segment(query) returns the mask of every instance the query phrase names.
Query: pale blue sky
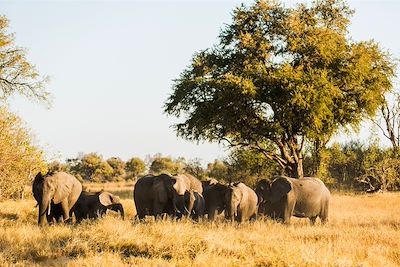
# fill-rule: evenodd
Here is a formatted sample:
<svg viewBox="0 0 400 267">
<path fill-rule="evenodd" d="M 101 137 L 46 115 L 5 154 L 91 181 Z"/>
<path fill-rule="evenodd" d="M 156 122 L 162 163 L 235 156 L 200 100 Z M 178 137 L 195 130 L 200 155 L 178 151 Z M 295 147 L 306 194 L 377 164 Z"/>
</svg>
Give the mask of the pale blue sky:
<svg viewBox="0 0 400 267">
<path fill-rule="evenodd" d="M 77 156 L 79 152 L 97 152 L 105 157 L 118 156 L 125 160 L 133 156 L 145 157 L 157 153 L 174 157 L 183 156 L 188 159 L 201 158 L 206 163 L 226 155 L 226 151 L 216 144 L 194 144 L 176 137 L 175 132 L 169 127 L 178 120 L 162 113 L 162 106 L 171 91 L 172 82 L 190 62 L 191 57 L 195 52 L 209 47 L 216 43 L 220 28 L 231 20 L 231 12 L 241 1 L 138 2 L 134 1 L 115 2 L 75 1 L 60 2 L 0 1 L 0 14 L 6 15 L 10 21 L 10 31 L 16 33 L 16 44 L 27 49 L 29 60 L 34 63 L 40 72 L 52 78 L 48 88 L 53 96 L 52 108 L 48 110 L 41 106 L 15 96 L 10 103 L 11 109 L 22 117 L 37 136 L 38 142 L 50 157 L 58 156 L 63 159 Z M 356 10 L 350 29 L 350 35 L 356 40 L 365 40 L 373 38 L 396 57 L 400 58 L 400 37 L 398 28 L 400 11 L 400 1 L 350 1 L 350 6 Z M 285 1 L 291 5 L 297 1 Z"/>
</svg>

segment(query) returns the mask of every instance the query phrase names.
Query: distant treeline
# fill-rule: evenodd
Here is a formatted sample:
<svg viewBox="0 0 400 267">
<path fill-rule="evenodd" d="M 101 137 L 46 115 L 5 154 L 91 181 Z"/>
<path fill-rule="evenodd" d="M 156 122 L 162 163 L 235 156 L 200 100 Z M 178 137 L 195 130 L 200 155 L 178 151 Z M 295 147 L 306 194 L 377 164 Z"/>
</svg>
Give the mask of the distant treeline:
<svg viewBox="0 0 400 267">
<path fill-rule="evenodd" d="M 201 179 L 213 178 L 227 182 L 242 181 L 252 187 L 260 179 L 282 174 L 286 172 L 277 162 L 267 158 L 264 154 L 248 147 L 238 147 L 232 150 L 226 158 L 206 164 L 199 159 L 172 158 L 159 155 L 150 156 L 145 159 L 134 157 L 126 161 L 114 156 L 105 160 L 101 155 L 94 153 L 82 154 L 75 158 L 60 162 L 45 163 L 43 151 L 34 144 L 34 139 L 20 118 L 9 111 L 6 107 L 1 107 L 0 115 L 0 199 L 21 198 L 26 194 L 30 194 L 26 187 L 31 185 L 34 176 L 40 171 L 44 172 L 62 170 L 70 172 L 83 182 L 95 182 L 133 181 L 142 175 L 149 173 L 155 174 L 165 172 L 172 174 L 187 172 Z M 303 161 L 305 176 L 316 176 L 322 179 L 331 189 L 368 191 L 383 190 L 400 190 L 400 156 L 396 149 L 384 149 L 373 143 L 368 145 L 357 142 L 351 142 L 346 144 L 335 143 L 326 148 L 318 151 L 319 157 L 315 156 L 315 150 L 310 144 L 305 150 Z"/>
<path fill-rule="evenodd" d="M 285 174 L 275 161 L 268 160 L 263 154 L 244 148 L 234 150 L 225 160 L 216 160 L 204 167 L 200 159 L 188 160 L 182 157 L 176 159 L 158 154 L 143 160 L 135 156 L 126 162 L 117 157 L 112 157 L 104 160 L 101 155 L 94 153 L 85 154 L 73 159 L 68 159 L 64 164 L 56 161 L 49 164 L 49 169 L 54 171 L 59 170 L 69 171 L 82 181 L 97 182 L 132 181 L 147 173 L 157 174 L 164 172 L 174 174 L 188 172 L 201 179 L 213 178 L 227 182 L 241 181 L 252 186 L 260 179 Z M 400 158 L 390 149 L 383 149 L 375 144 L 367 145 L 357 142 L 351 142 L 343 145 L 336 143 L 321 152 L 321 162 L 315 162 L 311 152 L 306 154 L 304 161 L 305 176 L 318 176 L 331 188 L 341 190 L 357 190 L 361 191 L 388 190 L 400 190 Z"/>
</svg>

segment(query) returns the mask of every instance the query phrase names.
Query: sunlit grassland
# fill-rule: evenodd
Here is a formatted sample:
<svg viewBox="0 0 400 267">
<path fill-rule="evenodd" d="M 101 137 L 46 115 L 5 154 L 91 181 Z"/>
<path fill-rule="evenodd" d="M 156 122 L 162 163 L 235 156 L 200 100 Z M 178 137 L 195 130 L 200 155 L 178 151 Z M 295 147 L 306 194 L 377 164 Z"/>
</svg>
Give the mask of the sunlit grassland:
<svg viewBox="0 0 400 267">
<path fill-rule="evenodd" d="M 34 200 L 16 201 L 7 201 L 0 204 L 0 266 L 33 266 L 37 265 L 56 266 L 192 266 L 400 266 L 400 193 L 386 193 L 373 195 L 334 194 L 331 204 L 329 224 L 310 226 L 307 220 L 293 218 L 291 225 L 287 226 L 268 220 L 259 220 L 255 222 L 239 225 L 228 223 L 193 223 L 188 220 L 178 221 L 165 220 L 156 222 L 149 220 L 145 223 L 139 223 L 133 220 L 135 210 L 132 199 L 123 199 L 128 219 L 122 221 L 117 215 L 111 214 L 99 221 L 86 221 L 78 226 L 62 225 L 41 228 L 36 225 L 37 211 Z"/>
</svg>

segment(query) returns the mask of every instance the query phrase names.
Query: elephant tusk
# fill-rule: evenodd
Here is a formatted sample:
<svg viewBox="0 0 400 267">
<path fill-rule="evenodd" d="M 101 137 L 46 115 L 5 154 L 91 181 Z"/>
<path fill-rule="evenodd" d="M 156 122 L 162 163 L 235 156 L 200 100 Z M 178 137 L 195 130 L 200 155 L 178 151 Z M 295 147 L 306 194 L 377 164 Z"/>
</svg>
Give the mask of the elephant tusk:
<svg viewBox="0 0 400 267">
<path fill-rule="evenodd" d="M 51 203 L 49 203 L 48 210 L 48 215 L 50 215 L 51 207 Z"/>
<path fill-rule="evenodd" d="M 185 211 L 189 214 L 189 210 L 185 207 Z"/>
</svg>

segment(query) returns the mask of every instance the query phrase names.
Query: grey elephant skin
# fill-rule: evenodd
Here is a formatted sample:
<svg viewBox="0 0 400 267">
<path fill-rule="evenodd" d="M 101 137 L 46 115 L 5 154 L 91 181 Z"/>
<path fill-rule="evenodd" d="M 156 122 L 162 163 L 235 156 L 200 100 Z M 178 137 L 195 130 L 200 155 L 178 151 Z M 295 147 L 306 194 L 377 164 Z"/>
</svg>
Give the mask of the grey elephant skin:
<svg viewBox="0 0 400 267">
<path fill-rule="evenodd" d="M 187 207 L 187 212 L 190 217 L 191 218 L 196 221 L 203 217 L 205 208 L 205 201 L 203 195 L 200 193 L 191 189 L 191 190 L 185 192 L 185 204 Z"/>
<path fill-rule="evenodd" d="M 176 176 L 172 176 L 167 174 L 163 174 L 159 175 L 148 175 L 139 179 L 135 185 L 133 196 L 137 212 L 138 219 L 143 219 L 147 215 L 158 217 L 162 214 L 165 213 L 175 217 L 179 218 L 185 214 L 187 214 L 187 207 L 185 206 L 184 195 L 186 191 L 193 190 L 202 193 L 202 185 L 200 181 L 192 175 L 186 174 L 181 174 Z"/>
<path fill-rule="evenodd" d="M 90 192 L 82 191 L 74 207 L 74 212 L 76 219 L 78 223 L 85 219 L 96 219 L 106 214 L 107 210 L 112 210 L 120 213 L 122 218 L 124 218 L 124 209 L 119 197 L 105 191 L 101 192 Z"/>
<path fill-rule="evenodd" d="M 209 182 L 211 181 L 206 181 L 204 182 L 203 183 L 203 196 L 205 200 L 205 209 L 204 214 L 208 216 L 208 220 L 212 221 L 216 218 L 214 217 L 218 214 L 221 214 L 225 209 L 225 195 L 228 189 L 228 186 L 215 181 Z"/>
<path fill-rule="evenodd" d="M 320 179 L 311 177 L 306 177 L 302 179 L 296 179 L 283 176 L 273 177 L 271 182 L 265 179 L 259 181 L 256 186 L 256 192 L 262 200 L 260 203 L 261 213 L 284 222 L 285 223 L 290 223 L 291 216 L 310 219 L 311 224 L 315 224 L 316 218 L 320 218 L 322 223 L 327 222 L 328 216 L 330 197 L 330 193 L 328 189 Z"/>
<path fill-rule="evenodd" d="M 227 219 L 238 222 L 242 222 L 256 219 L 258 198 L 255 192 L 249 187 L 243 183 L 239 182 L 229 186 L 225 196 L 226 213 L 225 214 Z"/>
<path fill-rule="evenodd" d="M 35 177 L 32 187 L 33 194 L 39 206 L 38 221 L 39 225 L 45 225 L 45 217 L 50 224 L 54 218 L 58 221 L 69 221 L 72 211 L 72 209 L 79 197 L 82 190 L 82 184 L 73 176 L 64 172 L 58 172 L 54 174 L 44 176 L 39 172 Z"/>
</svg>

